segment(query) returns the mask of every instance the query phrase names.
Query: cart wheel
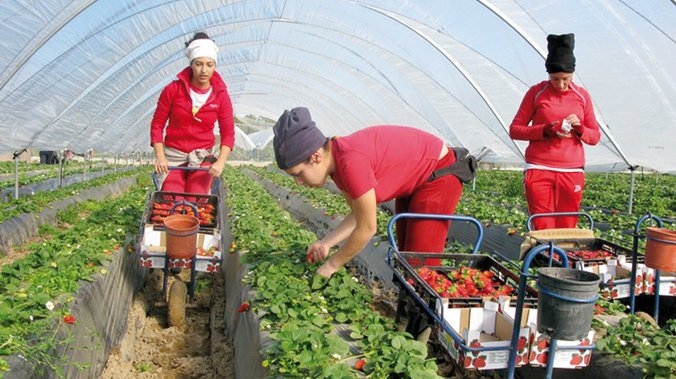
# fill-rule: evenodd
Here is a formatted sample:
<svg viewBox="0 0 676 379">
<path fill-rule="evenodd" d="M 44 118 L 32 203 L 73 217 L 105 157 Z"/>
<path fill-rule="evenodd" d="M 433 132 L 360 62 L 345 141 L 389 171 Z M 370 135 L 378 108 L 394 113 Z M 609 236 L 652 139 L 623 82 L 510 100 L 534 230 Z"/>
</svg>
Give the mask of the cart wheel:
<svg viewBox="0 0 676 379">
<path fill-rule="evenodd" d="M 186 328 L 185 311 L 185 306 L 187 295 L 187 284 L 181 280 L 175 280 L 170 287 L 168 305 L 168 323 L 169 327 L 175 327 L 182 330 Z"/>
</svg>

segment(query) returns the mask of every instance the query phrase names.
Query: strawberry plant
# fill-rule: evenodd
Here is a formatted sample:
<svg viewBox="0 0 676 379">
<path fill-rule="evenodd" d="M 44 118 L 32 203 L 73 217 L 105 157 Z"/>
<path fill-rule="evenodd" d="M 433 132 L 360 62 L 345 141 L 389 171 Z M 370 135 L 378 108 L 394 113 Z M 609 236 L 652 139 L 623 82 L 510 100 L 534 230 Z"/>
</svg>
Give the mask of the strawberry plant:
<svg viewBox="0 0 676 379">
<path fill-rule="evenodd" d="M 73 184 L 53 191 L 41 192 L 29 197 L 21 197 L 18 199 L 14 199 L 6 203 L 0 202 L 0 222 L 4 221 L 23 213 L 38 213 L 51 204 L 59 200 L 76 195 L 81 191 L 86 189 L 99 187 L 111 183 L 120 179 L 120 178 L 138 175 L 141 171 L 148 172 L 148 167 L 138 168 L 139 169 L 112 173 L 84 182 Z"/>
<path fill-rule="evenodd" d="M 673 378 L 676 374 L 676 320 L 668 320 L 666 326 L 661 329 L 657 326 L 635 316 L 628 316 L 620 320 L 617 326 L 608 328 L 606 336 L 602 339 L 596 342 L 598 349 L 609 353 L 631 364 L 640 366 L 647 377 L 658 378 Z"/>
<path fill-rule="evenodd" d="M 369 361 L 362 369 L 373 378 L 389 378 L 393 373 L 400 377 L 437 378 L 436 365 L 433 360 L 426 358 L 427 352 L 425 345 L 412 339 L 410 335 L 396 331 L 393 321 L 382 317 L 370 307 L 372 294 L 358 279 L 350 276 L 344 267 L 327 280 L 314 275 L 318 265 L 306 263 L 305 249 L 317 237 L 287 215 L 262 187 L 235 169 L 226 168 L 226 176 L 229 187 L 228 202 L 231 208 L 232 230 L 238 252 L 250 268 L 245 279 L 256 292 L 250 302 L 251 310 L 259 315 L 259 327 L 271 336 L 272 343 L 264 347 L 264 366 L 269 368 L 272 376 L 326 378 L 355 378 L 356 369 L 350 364 L 356 357 L 350 353 L 350 343 L 357 343 L 362 352 L 358 356 Z M 343 324 L 352 330 L 349 341 L 335 334 L 336 324 Z"/>
<path fill-rule="evenodd" d="M 0 362 L 4 362 L 1 358 L 10 355 L 21 355 L 29 361 L 38 375 L 48 372 L 60 377 L 67 366 L 83 367 L 82 363 L 70 362 L 67 355 L 59 356 L 54 354 L 58 347 L 66 347 L 69 343 L 68 332 L 70 326 L 77 323 L 77 315 L 71 313 L 69 306 L 81 281 L 92 281 L 95 274 L 106 275 L 106 270 L 101 266 L 111 259 L 113 253 L 126 243 L 127 237 L 138 232 L 138 221 L 141 215 L 142 205 L 147 194 L 149 179 L 142 185 L 138 185 L 121 197 L 99 202 L 89 201 L 80 203 L 59 214 L 60 228 L 42 228 L 44 241 L 25 246 L 31 253 L 24 258 L 3 266 L 0 271 L 0 341 Z M 58 331 L 66 331 L 64 337 Z"/>
</svg>

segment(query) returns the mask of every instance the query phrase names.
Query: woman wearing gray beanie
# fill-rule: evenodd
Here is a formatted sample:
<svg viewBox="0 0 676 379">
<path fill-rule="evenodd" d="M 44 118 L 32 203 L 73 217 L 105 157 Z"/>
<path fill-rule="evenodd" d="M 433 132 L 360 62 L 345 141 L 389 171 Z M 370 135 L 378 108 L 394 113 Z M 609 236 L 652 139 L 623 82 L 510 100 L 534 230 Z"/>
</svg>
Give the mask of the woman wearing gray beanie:
<svg viewBox="0 0 676 379">
<path fill-rule="evenodd" d="M 438 137 L 413 127 L 388 125 L 367 127 L 349 135 L 327 139 L 315 124 L 307 108 L 299 107 L 284 112 L 275 125 L 273 144 L 277 166 L 295 179 L 296 183 L 312 187 L 322 187 L 329 177 L 342 192 L 351 210 L 335 229 L 308 247 L 308 261 L 323 262 L 316 273 L 327 278 L 360 253 L 377 231 L 377 204 L 395 199 L 396 212 L 453 214 L 462 194 L 462 183 L 458 177 L 445 169 L 456 162 L 456 154 Z M 402 251 L 441 253 L 445 246 L 450 221 L 431 219 L 402 219 L 396 224 L 397 242 Z M 440 265 L 440 259 L 426 259 L 426 265 Z M 339 246 L 334 253 L 329 253 L 335 246 Z"/>
</svg>

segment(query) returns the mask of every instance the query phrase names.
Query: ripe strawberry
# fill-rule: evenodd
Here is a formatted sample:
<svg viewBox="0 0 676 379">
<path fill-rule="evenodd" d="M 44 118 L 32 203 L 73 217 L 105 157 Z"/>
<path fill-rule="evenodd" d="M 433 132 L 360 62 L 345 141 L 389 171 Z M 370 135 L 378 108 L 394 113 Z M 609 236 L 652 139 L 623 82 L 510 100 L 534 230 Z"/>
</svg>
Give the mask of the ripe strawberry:
<svg viewBox="0 0 676 379">
<path fill-rule="evenodd" d="M 361 371 L 362 371 L 366 363 L 366 360 L 362 358 L 362 359 L 357 360 L 354 366 L 355 369 Z"/>
<path fill-rule="evenodd" d="M 64 323 L 69 324 L 75 324 L 76 320 L 74 316 L 69 314 L 67 314 L 63 316 L 63 319 Z"/>
<path fill-rule="evenodd" d="M 244 301 L 238 308 L 238 312 L 241 313 L 248 311 L 250 309 L 250 305 L 248 301 Z"/>
</svg>

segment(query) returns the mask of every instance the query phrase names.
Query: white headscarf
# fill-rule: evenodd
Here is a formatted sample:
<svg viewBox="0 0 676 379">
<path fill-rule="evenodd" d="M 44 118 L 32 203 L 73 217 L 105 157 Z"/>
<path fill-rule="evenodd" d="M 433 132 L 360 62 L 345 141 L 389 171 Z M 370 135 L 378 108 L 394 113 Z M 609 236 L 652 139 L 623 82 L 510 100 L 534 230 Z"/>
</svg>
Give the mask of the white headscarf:
<svg viewBox="0 0 676 379">
<path fill-rule="evenodd" d="M 191 63 L 195 58 L 204 57 L 210 58 L 217 62 L 217 58 L 218 48 L 212 40 L 208 39 L 196 39 L 189 44 L 186 51 L 186 55 L 189 59 Z"/>
</svg>

